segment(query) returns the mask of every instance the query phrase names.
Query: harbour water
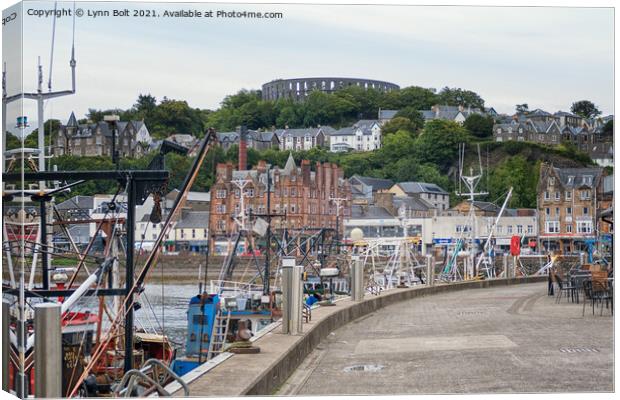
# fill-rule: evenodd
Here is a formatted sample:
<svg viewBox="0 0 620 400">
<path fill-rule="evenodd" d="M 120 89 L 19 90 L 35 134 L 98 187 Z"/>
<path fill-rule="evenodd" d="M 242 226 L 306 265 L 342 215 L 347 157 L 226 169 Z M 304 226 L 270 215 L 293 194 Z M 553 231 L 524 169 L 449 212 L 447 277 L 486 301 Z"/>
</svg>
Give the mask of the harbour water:
<svg viewBox="0 0 620 400">
<path fill-rule="evenodd" d="M 136 297 L 140 307 L 135 313 L 135 328 L 144 330 L 149 333 L 162 333 L 167 336 L 177 350 L 177 355 L 184 355 L 184 346 L 187 327 L 187 309 L 190 298 L 198 294 L 198 285 L 176 284 L 167 284 L 163 286 L 159 284 L 146 284 L 144 292 Z M 81 300 L 75 310 L 98 312 L 98 301 L 96 297 L 88 297 Z M 103 322 L 104 330 L 109 324 L 109 320 L 104 315 Z M 112 298 L 106 298 L 106 304 L 112 309 Z"/>
</svg>

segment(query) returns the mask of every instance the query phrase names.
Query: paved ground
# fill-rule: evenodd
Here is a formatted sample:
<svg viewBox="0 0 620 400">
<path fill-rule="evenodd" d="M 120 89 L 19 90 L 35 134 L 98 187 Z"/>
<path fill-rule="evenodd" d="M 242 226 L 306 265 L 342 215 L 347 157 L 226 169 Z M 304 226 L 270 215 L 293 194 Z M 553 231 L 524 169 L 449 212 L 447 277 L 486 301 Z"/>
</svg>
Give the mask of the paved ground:
<svg viewBox="0 0 620 400">
<path fill-rule="evenodd" d="M 418 298 L 392 305 L 357 320 L 333 332 L 308 357 L 276 394 L 296 395 L 483 393 L 613 391 L 613 318 L 606 309 L 601 317 L 599 308 L 592 317 L 592 309 L 586 307 L 586 315 L 582 318 L 582 304 L 555 304 L 555 299 L 546 296 L 546 282 L 485 289 L 475 289 Z M 360 366 L 367 366 L 371 371 L 360 371 Z M 353 367 L 349 373 L 344 370 Z"/>
</svg>

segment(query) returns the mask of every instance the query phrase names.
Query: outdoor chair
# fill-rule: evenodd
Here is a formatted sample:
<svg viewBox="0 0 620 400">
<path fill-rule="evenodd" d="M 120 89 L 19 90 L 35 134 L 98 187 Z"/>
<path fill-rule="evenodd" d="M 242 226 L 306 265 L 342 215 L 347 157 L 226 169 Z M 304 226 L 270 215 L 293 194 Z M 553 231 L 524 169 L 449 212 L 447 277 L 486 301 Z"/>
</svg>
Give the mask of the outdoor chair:
<svg viewBox="0 0 620 400">
<path fill-rule="evenodd" d="M 603 302 L 605 302 L 605 308 L 609 309 L 609 303 L 612 302 L 611 311 L 612 316 L 613 314 L 613 292 L 612 285 L 608 285 L 606 281 L 604 283 L 593 281 L 592 284 L 592 293 L 594 301 L 599 303 L 601 310 L 600 316 L 603 314 Z"/>
<path fill-rule="evenodd" d="M 573 284 L 569 281 L 562 282 L 562 278 L 556 275 L 555 280 L 557 284 L 559 289 L 558 294 L 556 297 L 556 303 L 559 303 L 562 297 L 563 293 L 567 292 L 566 293 L 567 302 L 574 298 L 574 294 L 576 287 L 572 285 Z"/>
</svg>

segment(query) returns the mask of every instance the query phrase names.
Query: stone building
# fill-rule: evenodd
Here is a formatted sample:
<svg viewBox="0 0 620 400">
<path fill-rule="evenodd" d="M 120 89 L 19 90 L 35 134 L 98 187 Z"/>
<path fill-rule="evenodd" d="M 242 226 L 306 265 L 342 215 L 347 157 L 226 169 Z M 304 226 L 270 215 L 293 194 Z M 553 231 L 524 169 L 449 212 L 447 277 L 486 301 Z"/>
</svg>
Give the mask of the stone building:
<svg viewBox="0 0 620 400">
<path fill-rule="evenodd" d="M 151 141 L 151 137 L 146 126 L 143 121 L 118 121 L 114 123 L 100 122 L 96 123 L 78 124 L 75 116 L 72 112 L 67 123 L 60 126 L 58 135 L 53 139 L 52 150 L 54 155 L 99 156 L 112 156 L 112 143 L 115 129 L 115 146 L 119 156 L 135 158 L 140 157 L 148 152 Z"/>
<path fill-rule="evenodd" d="M 247 147 L 257 150 L 264 150 L 272 148 L 280 148 L 280 138 L 273 132 L 264 132 L 252 130 L 248 130 L 246 139 L 247 143 Z M 234 132 L 220 132 L 216 133 L 219 144 L 224 150 L 228 150 L 232 145 L 236 144 L 238 145 L 240 141 L 240 129 Z"/>
<path fill-rule="evenodd" d="M 315 77 L 311 78 L 277 79 L 262 85 L 262 99 L 267 100 L 290 99 L 296 101 L 303 101 L 314 90 L 329 93 L 351 86 L 355 86 L 367 89 L 373 89 L 379 91 L 386 92 L 399 89 L 398 85 L 389 82 L 367 79 L 335 77 Z"/>
<path fill-rule="evenodd" d="M 328 137 L 334 130 L 333 128 L 325 126 L 325 127 L 290 129 L 288 128 L 276 130 L 275 133 L 279 139 L 280 150 L 294 151 L 309 150 L 316 147 L 327 147 L 328 143 Z"/>
<path fill-rule="evenodd" d="M 603 168 L 556 168 L 544 162 L 541 166 L 537 195 L 539 222 L 539 236 L 541 248 L 567 253 L 586 249 L 585 240 L 597 238 L 598 233 L 598 222 L 596 218 L 597 212 L 600 208 L 603 197 Z"/>
<path fill-rule="evenodd" d="M 262 161 L 253 169 L 234 170 L 233 163 L 218 164 L 216 170 L 216 180 L 211 189 L 211 216 L 209 229 L 213 245 L 220 241 L 227 241 L 238 229 L 237 220 L 243 217 L 241 211 L 243 201 L 246 216 L 253 214 L 263 215 L 267 214 L 267 196 L 270 196 L 271 213 L 277 215 L 272 218 L 272 231 L 284 228 L 296 229 L 313 227 L 338 228 L 342 236 L 344 229 L 343 220 L 350 215 L 351 205 L 351 192 L 349 183 L 344 177 L 343 171 L 335 164 L 317 162 L 312 171 L 310 160 L 302 160 L 300 168 L 296 164 L 291 154 L 284 168 L 271 167 Z M 337 207 L 333 198 L 343 198 L 337 219 Z M 267 194 L 267 175 L 269 169 L 272 190 Z M 243 193 L 235 182 L 244 184 Z M 254 219 L 250 217 L 249 224 Z"/>
<path fill-rule="evenodd" d="M 568 112 L 560 111 L 553 114 L 537 109 L 530 112 L 514 114 L 509 121 L 503 121 L 493 126 L 493 137 L 497 142 L 514 141 L 527 141 L 554 146 L 563 143 L 570 143 L 583 152 L 588 154 L 599 166 L 613 166 L 613 136 L 602 134 L 603 121 L 613 120 L 613 116 L 608 116 L 603 119 L 587 120 L 577 115 Z"/>
</svg>

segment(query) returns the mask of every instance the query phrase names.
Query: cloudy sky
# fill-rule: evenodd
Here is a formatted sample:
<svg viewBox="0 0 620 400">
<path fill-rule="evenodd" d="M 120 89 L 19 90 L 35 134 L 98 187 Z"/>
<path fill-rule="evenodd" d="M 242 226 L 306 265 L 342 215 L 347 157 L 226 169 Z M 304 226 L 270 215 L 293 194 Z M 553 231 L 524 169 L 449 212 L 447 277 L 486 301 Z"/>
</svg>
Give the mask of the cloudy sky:
<svg viewBox="0 0 620 400">
<path fill-rule="evenodd" d="M 140 93 L 150 93 L 158 99 L 164 97 L 187 100 L 192 107 L 216 109 L 223 97 L 244 88 L 257 89 L 264 83 L 274 79 L 313 76 L 359 77 L 391 81 L 403 87 L 413 85 L 440 89 L 445 86 L 474 90 L 499 112 L 512 113 L 516 103 L 528 103 L 531 108 L 543 108 L 549 111 L 568 110 L 573 100 L 590 99 L 606 114 L 613 113 L 613 8 L 415 6 L 245 5 L 77 2 L 75 6 L 87 12 L 120 9 L 153 10 L 160 15 L 166 10 L 239 10 L 283 13 L 284 18 L 267 20 L 207 18 L 183 18 L 83 17 L 75 19 L 75 43 L 77 63 L 77 95 L 52 100 L 46 104 L 46 118 L 66 119 L 72 110 L 81 119 L 89 108 L 129 108 Z M 46 87 L 49 73 L 52 18 L 28 16 L 28 10 L 51 10 L 53 2 L 25 2 L 24 6 L 23 71 L 24 91 L 35 91 L 37 56 L 41 57 Z M 69 62 L 73 18 L 56 18 L 56 36 L 53 66 L 53 90 L 70 88 Z M 6 24 L 3 30 L 3 57 L 7 64 L 9 95 L 19 89 L 19 54 L 11 42 L 18 24 Z M 35 102 L 25 102 L 23 111 L 34 123 L 36 119 Z M 9 121 L 21 112 L 15 103 L 9 110 Z M 58 2 L 58 8 L 73 9 L 73 2 Z"/>
</svg>

